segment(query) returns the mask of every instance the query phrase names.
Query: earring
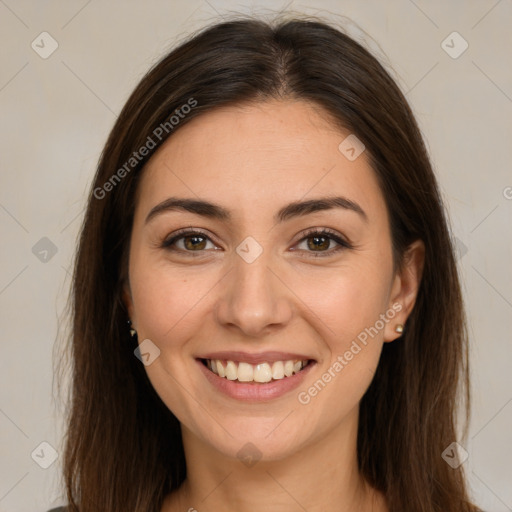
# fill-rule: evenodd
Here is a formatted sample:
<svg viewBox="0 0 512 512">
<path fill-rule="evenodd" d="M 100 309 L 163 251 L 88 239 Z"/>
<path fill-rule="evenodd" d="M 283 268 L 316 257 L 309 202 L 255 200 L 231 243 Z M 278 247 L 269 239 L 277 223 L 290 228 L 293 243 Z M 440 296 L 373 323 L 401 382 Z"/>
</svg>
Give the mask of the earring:
<svg viewBox="0 0 512 512">
<path fill-rule="evenodd" d="M 131 320 L 128 320 L 127 322 L 130 327 L 130 333 L 131 337 L 133 337 L 137 334 L 135 329 L 132 326 Z"/>
<path fill-rule="evenodd" d="M 404 329 L 404 325 L 403 324 L 399 324 L 395 327 L 395 331 L 398 333 L 402 333 Z"/>
</svg>

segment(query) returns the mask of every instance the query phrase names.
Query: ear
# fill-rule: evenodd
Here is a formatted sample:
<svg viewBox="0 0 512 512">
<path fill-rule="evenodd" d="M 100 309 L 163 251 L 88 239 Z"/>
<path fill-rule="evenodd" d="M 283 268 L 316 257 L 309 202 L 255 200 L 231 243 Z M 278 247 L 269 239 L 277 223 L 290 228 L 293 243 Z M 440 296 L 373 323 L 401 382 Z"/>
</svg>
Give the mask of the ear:
<svg viewBox="0 0 512 512">
<path fill-rule="evenodd" d="M 401 333 L 396 332 L 396 326 L 401 323 L 405 326 L 407 319 L 415 304 L 421 281 L 423 271 L 425 254 L 425 247 L 422 240 L 416 240 L 407 249 L 404 255 L 402 267 L 395 275 L 390 296 L 389 308 L 397 312 L 393 320 L 387 323 L 385 328 L 384 341 L 389 342 L 401 337 Z"/>
<path fill-rule="evenodd" d="M 128 313 L 128 316 L 134 326 L 136 323 L 134 316 L 134 309 L 132 296 L 129 281 L 125 279 L 122 288 L 121 298 L 124 305 Z"/>
</svg>

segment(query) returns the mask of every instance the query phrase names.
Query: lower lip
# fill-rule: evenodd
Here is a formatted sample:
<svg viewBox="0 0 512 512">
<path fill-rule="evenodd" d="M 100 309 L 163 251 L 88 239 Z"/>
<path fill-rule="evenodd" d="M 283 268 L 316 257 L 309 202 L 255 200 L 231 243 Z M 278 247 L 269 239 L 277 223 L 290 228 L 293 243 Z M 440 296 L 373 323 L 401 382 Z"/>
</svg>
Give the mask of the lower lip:
<svg viewBox="0 0 512 512">
<path fill-rule="evenodd" d="M 211 384 L 221 392 L 230 397 L 238 400 L 256 402 L 263 402 L 278 398 L 298 387 L 315 364 L 311 362 L 301 371 L 289 377 L 265 383 L 242 383 L 238 381 L 232 381 L 219 376 L 211 371 L 203 364 L 201 360 L 196 360 L 202 372 Z"/>
</svg>

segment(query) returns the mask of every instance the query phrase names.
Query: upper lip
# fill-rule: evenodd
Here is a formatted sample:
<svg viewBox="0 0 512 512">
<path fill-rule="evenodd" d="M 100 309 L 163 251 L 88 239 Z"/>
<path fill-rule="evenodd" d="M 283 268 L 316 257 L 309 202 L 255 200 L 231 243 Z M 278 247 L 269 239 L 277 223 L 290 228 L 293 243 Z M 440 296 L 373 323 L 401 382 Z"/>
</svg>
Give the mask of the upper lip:
<svg viewBox="0 0 512 512">
<path fill-rule="evenodd" d="M 307 355 L 295 353 L 287 352 L 270 351 L 255 353 L 249 353 L 241 351 L 220 351 L 205 354 L 198 357 L 198 359 L 229 360 L 239 362 L 245 362 L 251 364 L 259 364 L 267 362 L 294 360 L 315 360 Z"/>
</svg>

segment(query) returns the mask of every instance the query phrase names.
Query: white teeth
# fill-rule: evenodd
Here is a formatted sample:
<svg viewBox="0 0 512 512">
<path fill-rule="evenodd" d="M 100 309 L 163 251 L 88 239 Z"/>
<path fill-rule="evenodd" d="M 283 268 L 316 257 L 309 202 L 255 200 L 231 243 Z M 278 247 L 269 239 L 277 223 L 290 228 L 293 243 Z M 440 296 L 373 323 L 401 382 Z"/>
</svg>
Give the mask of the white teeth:
<svg viewBox="0 0 512 512">
<path fill-rule="evenodd" d="M 254 380 L 253 378 L 254 374 L 253 366 L 250 364 L 244 362 L 240 362 L 238 366 L 238 380 L 241 382 L 250 382 Z"/>
<path fill-rule="evenodd" d="M 284 365 L 282 361 L 276 361 L 272 366 L 272 378 L 277 380 L 280 379 L 284 378 Z"/>
<path fill-rule="evenodd" d="M 217 360 L 216 362 L 216 366 L 217 372 L 220 377 L 225 377 L 225 373 L 224 368 L 221 362 Z"/>
<path fill-rule="evenodd" d="M 254 370 L 253 380 L 260 383 L 269 382 L 272 380 L 272 374 L 270 365 L 267 362 L 262 364 L 257 364 Z"/>
<path fill-rule="evenodd" d="M 232 361 L 227 361 L 226 369 L 225 370 L 226 378 L 229 380 L 236 380 L 238 375 L 238 372 L 236 364 Z"/>
<path fill-rule="evenodd" d="M 265 383 L 273 380 L 280 380 L 286 377 L 290 377 L 300 371 L 308 364 L 308 360 L 298 360 L 276 361 L 272 364 L 265 362 L 254 365 L 244 362 L 237 363 L 230 360 L 224 362 L 220 360 L 206 360 L 207 367 L 214 373 L 221 377 L 232 381 L 237 380 L 241 382 L 252 382 Z"/>
</svg>

